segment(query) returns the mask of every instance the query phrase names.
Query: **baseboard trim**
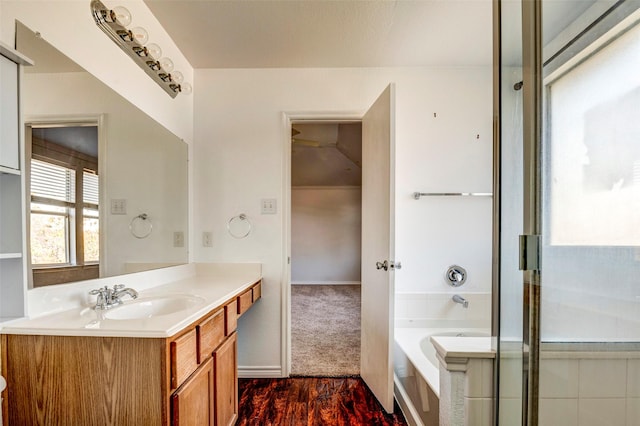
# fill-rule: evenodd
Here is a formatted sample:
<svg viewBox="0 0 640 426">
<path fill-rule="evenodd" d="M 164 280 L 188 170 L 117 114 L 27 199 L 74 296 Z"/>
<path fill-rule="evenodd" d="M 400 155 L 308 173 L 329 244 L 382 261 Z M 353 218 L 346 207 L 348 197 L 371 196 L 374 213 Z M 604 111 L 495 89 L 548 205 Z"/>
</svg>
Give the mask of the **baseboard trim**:
<svg viewBox="0 0 640 426">
<path fill-rule="evenodd" d="M 361 285 L 361 281 L 293 281 L 292 280 L 291 285 Z"/>
<path fill-rule="evenodd" d="M 256 366 L 258 367 L 238 366 L 238 378 L 279 378 L 283 377 L 282 370 L 281 366 Z"/>
</svg>

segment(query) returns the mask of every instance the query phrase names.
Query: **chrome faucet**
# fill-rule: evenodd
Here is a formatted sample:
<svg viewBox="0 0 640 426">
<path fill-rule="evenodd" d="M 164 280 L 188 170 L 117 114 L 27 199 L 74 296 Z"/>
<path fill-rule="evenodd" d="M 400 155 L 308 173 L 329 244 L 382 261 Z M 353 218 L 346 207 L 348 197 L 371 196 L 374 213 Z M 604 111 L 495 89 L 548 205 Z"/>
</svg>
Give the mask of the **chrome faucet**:
<svg viewBox="0 0 640 426">
<path fill-rule="evenodd" d="M 452 297 L 453 302 L 461 304 L 464 308 L 468 308 L 469 304 L 469 301 L 465 299 L 465 298 L 457 294 Z"/>
<path fill-rule="evenodd" d="M 99 289 L 95 289 L 89 292 L 90 295 L 97 295 L 96 305 L 95 305 L 94 309 L 99 310 L 104 310 L 112 308 L 123 303 L 121 297 L 126 294 L 130 296 L 135 300 L 138 296 L 137 291 L 131 288 L 126 288 L 121 283 L 120 285 L 116 285 L 112 288 L 105 286 Z"/>
</svg>

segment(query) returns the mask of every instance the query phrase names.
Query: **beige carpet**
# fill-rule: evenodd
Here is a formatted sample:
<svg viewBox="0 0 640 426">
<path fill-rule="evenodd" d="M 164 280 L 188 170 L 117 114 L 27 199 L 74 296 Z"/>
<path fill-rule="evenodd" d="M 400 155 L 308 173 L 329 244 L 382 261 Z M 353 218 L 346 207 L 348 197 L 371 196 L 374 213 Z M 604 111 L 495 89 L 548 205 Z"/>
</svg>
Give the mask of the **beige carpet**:
<svg viewBox="0 0 640 426">
<path fill-rule="evenodd" d="M 324 376 L 331 377 L 360 375 L 360 285 L 291 285 L 292 375 L 297 376 Z"/>
</svg>

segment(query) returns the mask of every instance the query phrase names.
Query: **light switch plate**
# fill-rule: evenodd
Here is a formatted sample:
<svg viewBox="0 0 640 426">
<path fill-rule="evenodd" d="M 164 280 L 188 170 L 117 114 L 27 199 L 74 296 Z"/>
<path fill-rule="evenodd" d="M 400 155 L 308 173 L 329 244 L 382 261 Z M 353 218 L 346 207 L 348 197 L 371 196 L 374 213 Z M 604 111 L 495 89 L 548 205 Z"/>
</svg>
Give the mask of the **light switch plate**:
<svg viewBox="0 0 640 426">
<path fill-rule="evenodd" d="M 184 232 L 180 231 L 176 231 L 173 235 L 173 246 L 179 248 L 184 247 Z"/>
<path fill-rule="evenodd" d="M 125 215 L 127 212 L 127 200 L 125 199 L 111 199 L 111 214 L 114 215 Z"/>
<path fill-rule="evenodd" d="M 212 232 L 206 231 L 202 233 L 202 243 L 203 247 L 212 247 L 213 245 L 213 241 Z"/>
<path fill-rule="evenodd" d="M 276 214 L 277 212 L 277 200 L 275 199 L 262 199 L 261 202 L 261 214 Z"/>
</svg>

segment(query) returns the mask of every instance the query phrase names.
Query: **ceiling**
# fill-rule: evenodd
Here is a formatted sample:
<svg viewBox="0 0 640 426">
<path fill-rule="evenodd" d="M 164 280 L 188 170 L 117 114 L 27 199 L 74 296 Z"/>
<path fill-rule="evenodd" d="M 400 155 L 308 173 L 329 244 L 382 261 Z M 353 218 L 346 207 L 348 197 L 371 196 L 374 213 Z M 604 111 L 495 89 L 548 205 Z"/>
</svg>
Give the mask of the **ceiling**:
<svg viewBox="0 0 640 426">
<path fill-rule="evenodd" d="M 144 0 L 194 68 L 265 68 L 434 66 L 490 65 L 492 58 L 492 0 Z"/>
<path fill-rule="evenodd" d="M 291 183 L 292 187 L 309 186 L 361 186 L 362 140 L 361 123 L 293 123 L 293 130 L 291 162 Z"/>
</svg>

